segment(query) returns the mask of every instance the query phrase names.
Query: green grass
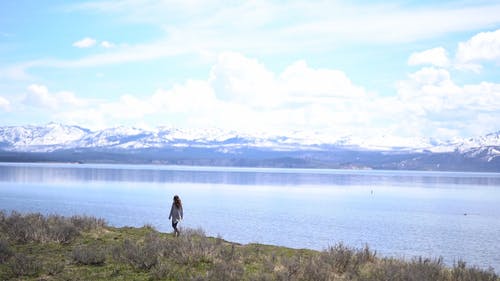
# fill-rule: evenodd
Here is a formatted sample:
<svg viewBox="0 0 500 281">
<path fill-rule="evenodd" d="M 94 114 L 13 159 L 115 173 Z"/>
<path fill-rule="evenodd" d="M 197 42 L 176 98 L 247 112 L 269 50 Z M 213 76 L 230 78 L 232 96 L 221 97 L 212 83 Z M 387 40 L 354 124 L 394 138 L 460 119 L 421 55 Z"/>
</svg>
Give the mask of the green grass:
<svg viewBox="0 0 500 281">
<path fill-rule="evenodd" d="M 220 238 L 206 237 L 202 230 L 185 230 L 180 237 L 174 237 L 170 234 L 161 233 L 148 226 L 137 228 L 126 227 L 116 228 L 106 225 L 102 220 L 86 217 L 65 218 L 56 216 L 44 217 L 38 214 L 21 215 L 17 213 L 7 214 L 0 212 L 0 280 L 264 280 L 440 280 L 447 281 L 483 280 L 500 281 L 499 277 L 491 270 L 484 270 L 469 266 L 462 262 L 450 267 L 444 265 L 441 259 L 416 258 L 409 260 L 379 257 L 368 248 L 354 249 L 340 244 L 323 251 L 317 251 L 256 244 L 242 245 L 226 241 Z"/>
</svg>

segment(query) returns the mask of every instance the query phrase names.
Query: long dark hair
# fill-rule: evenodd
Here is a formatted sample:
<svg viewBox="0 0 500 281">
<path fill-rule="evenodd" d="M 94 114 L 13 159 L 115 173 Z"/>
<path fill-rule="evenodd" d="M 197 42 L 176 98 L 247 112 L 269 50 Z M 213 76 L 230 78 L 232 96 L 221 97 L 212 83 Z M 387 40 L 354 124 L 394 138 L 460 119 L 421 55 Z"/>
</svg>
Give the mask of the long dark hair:
<svg viewBox="0 0 500 281">
<path fill-rule="evenodd" d="M 182 208 L 182 203 L 180 197 L 177 195 L 176 194 L 173 198 L 174 203 L 177 208 Z"/>
</svg>

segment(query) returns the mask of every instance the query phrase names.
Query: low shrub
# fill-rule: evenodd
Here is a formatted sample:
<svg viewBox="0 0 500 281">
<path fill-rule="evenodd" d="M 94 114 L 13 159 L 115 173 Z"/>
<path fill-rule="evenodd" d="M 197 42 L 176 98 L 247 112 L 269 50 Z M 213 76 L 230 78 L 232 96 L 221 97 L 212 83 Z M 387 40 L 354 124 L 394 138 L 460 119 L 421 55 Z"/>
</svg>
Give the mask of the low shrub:
<svg viewBox="0 0 500 281">
<path fill-rule="evenodd" d="M 312 257 L 305 262 L 304 267 L 304 272 L 305 280 L 331 280 L 333 275 L 333 273 L 330 267 L 325 265 L 322 261 L 322 260 L 316 257 Z"/>
<path fill-rule="evenodd" d="M 158 263 L 153 267 L 150 269 L 151 279 L 156 280 L 161 280 L 167 278 L 169 274 L 170 270 L 169 265 L 166 264 L 162 262 L 163 263 Z"/>
<path fill-rule="evenodd" d="M 35 217 L 32 215 L 29 217 L 23 217 L 20 213 L 16 212 L 12 212 L 10 216 L 5 217 L 3 221 L 3 228 L 8 237 L 12 240 L 20 243 L 24 243 L 28 242 L 38 236 L 39 231 L 36 230 L 36 224 L 32 225 L 28 219 Z"/>
<path fill-rule="evenodd" d="M 332 270 L 338 273 L 344 273 L 349 270 L 349 268 L 353 265 L 352 261 L 354 260 L 355 254 L 354 250 L 340 243 L 330 248 L 324 252 L 321 256 L 324 260 L 324 262 L 331 265 Z"/>
<path fill-rule="evenodd" d="M 71 256 L 73 260 L 78 264 L 87 265 L 103 265 L 105 261 L 106 257 L 105 255 L 105 251 L 100 248 L 96 245 L 81 245 L 73 248 Z"/>
<path fill-rule="evenodd" d="M 10 247 L 8 242 L 6 240 L 2 239 L 0 239 L 0 264 L 2 264 L 6 262 L 13 254 L 13 252 Z"/>
<path fill-rule="evenodd" d="M 444 280 L 444 266 L 442 257 L 434 260 L 427 258 L 418 257 L 413 259 L 404 266 L 404 278 L 407 280 Z"/>
<path fill-rule="evenodd" d="M 53 218 L 49 218 L 48 223 L 48 229 L 47 233 L 49 241 L 66 244 L 70 242 L 80 234 L 76 227 L 69 221 L 64 219 L 58 218 L 57 219 Z"/>
<path fill-rule="evenodd" d="M 202 276 L 197 276 L 195 272 L 190 268 L 183 267 L 176 264 L 168 263 L 164 262 L 160 262 L 150 269 L 150 280 L 172 280 L 181 281 L 185 280 L 194 281 L 200 281 L 207 280 L 204 273 Z"/>
<path fill-rule="evenodd" d="M 178 263 L 186 265 L 191 264 L 191 265 L 201 263 L 211 263 L 218 254 L 216 251 L 224 251 L 225 247 L 217 247 L 216 242 L 212 239 L 207 238 L 201 229 L 184 229 L 182 233 L 178 238 L 164 241 L 164 255 L 171 258 Z"/>
<path fill-rule="evenodd" d="M 82 216 L 74 215 L 76 216 L 72 216 L 69 220 L 73 226 L 75 226 L 78 231 L 89 231 L 99 229 L 104 227 L 108 225 L 107 224 L 105 220 L 100 218 L 97 218 L 89 216 Z"/>
<path fill-rule="evenodd" d="M 146 241 L 143 243 L 138 242 L 134 242 L 129 239 L 125 239 L 123 243 L 113 249 L 113 258 L 116 260 L 127 263 L 137 269 L 142 270 L 148 270 L 157 264 L 159 256 L 161 252 L 161 247 L 158 247 L 159 245 Z"/>
<path fill-rule="evenodd" d="M 453 267 L 451 271 L 451 279 L 455 281 L 471 281 L 475 280 L 492 281 L 497 281 L 499 277 L 495 274 L 494 269 L 490 268 L 489 270 L 483 270 L 476 267 L 468 267 L 466 262 L 459 260 Z"/>
<path fill-rule="evenodd" d="M 238 281 L 242 279 L 244 272 L 244 268 L 242 264 L 235 261 L 231 262 L 217 261 L 208 273 L 207 280 L 215 280 Z"/>
<path fill-rule="evenodd" d="M 104 220 L 85 216 L 74 216 L 70 218 L 57 215 L 50 215 L 46 217 L 39 213 L 33 213 L 24 215 L 14 211 L 9 216 L 2 211 L 0 214 L 0 230 L 7 235 L 8 239 L 20 243 L 38 242 L 43 243 L 51 242 L 64 243 L 69 243 L 80 234 L 80 231 L 88 231 L 101 228 L 106 225 Z"/>
<path fill-rule="evenodd" d="M 38 276 L 42 268 L 41 262 L 33 257 L 25 255 L 26 254 L 16 253 L 9 261 L 9 266 L 14 276 L 18 277 L 25 276 Z"/>
<path fill-rule="evenodd" d="M 424 280 L 447 281 L 447 272 L 444 267 L 443 260 L 440 258 L 434 260 L 420 257 L 416 257 L 410 261 L 397 260 L 392 258 L 388 259 L 383 259 L 375 266 L 363 267 L 360 280 L 372 281 L 383 280 L 402 280 L 415 281 Z"/>
<path fill-rule="evenodd" d="M 379 257 L 366 246 L 358 249 L 339 244 L 319 252 L 311 250 L 298 250 L 255 244 L 245 246 L 227 242 L 220 238 L 207 238 L 202 230 L 184 229 L 179 237 L 159 233 L 151 226 L 147 225 L 140 229 L 126 228 L 108 228 L 104 231 L 90 232 L 106 226 L 103 220 L 82 216 L 74 216 L 70 218 L 54 215 L 45 217 L 40 214 L 30 214 L 24 215 L 14 212 L 8 215 L 0 211 L 0 279 L 34 279 L 44 270 L 44 279 L 75 280 L 85 278 L 78 275 L 84 270 L 107 271 L 106 278 L 117 278 L 123 275 L 124 279 L 133 279 L 138 276 L 148 276 L 152 280 L 253 280 L 258 281 L 279 280 L 296 281 L 337 280 L 376 281 L 397 280 L 470 281 L 475 280 L 500 281 L 493 269 L 488 270 L 467 266 L 465 262 L 459 261 L 452 267 L 445 266 L 442 259 L 415 258 L 410 260 Z M 60 259 L 71 245 L 42 245 L 36 244 L 50 242 L 80 244 L 95 236 L 99 239 L 92 243 L 73 247 L 70 256 L 75 264 L 93 266 L 108 263 L 106 267 L 98 269 L 71 266 L 71 269 L 65 270 L 65 261 Z M 112 260 L 106 260 L 108 252 L 99 247 L 100 244 L 112 250 Z M 129 265 L 136 270 L 145 272 L 130 273 L 130 268 L 123 265 Z M 41 261 L 47 257 L 47 261 L 42 268 Z M 14 249 L 18 249 L 20 253 L 15 253 Z"/>
<path fill-rule="evenodd" d="M 51 263 L 47 263 L 44 268 L 47 274 L 51 276 L 54 276 L 64 271 L 65 267 L 65 263 L 63 262 L 49 262 Z"/>
<path fill-rule="evenodd" d="M 361 263 L 375 262 L 376 260 L 376 255 L 377 255 L 376 251 L 372 251 L 367 244 L 362 249 L 356 250 L 356 252 L 355 256 L 358 262 Z"/>
<path fill-rule="evenodd" d="M 281 258 L 279 270 L 276 271 L 276 279 L 285 281 L 286 280 L 290 281 L 304 279 L 300 277 L 303 276 L 303 259 L 299 256 L 293 256 L 289 257 L 283 257 Z"/>
</svg>

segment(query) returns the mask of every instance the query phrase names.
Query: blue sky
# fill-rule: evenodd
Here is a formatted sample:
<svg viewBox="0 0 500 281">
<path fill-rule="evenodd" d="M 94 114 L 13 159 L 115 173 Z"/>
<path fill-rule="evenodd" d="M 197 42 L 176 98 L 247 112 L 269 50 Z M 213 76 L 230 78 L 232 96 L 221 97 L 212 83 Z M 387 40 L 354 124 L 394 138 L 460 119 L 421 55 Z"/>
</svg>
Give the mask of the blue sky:
<svg viewBox="0 0 500 281">
<path fill-rule="evenodd" d="M 55 122 L 79 125 L 94 129 L 124 125 L 151 128 L 162 126 L 193 128 L 215 127 L 245 131 L 287 132 L 293 130 L 319 131 L 333 135 L 425 137 L 446 138 L 477 136 L 500 130 L 500 3 L 495 1 L 375 1 L 229 1 L 171 1 L 128 0 L 124 1 L 1 1 L 0 9 L 0 126 Z"/>
</svg>

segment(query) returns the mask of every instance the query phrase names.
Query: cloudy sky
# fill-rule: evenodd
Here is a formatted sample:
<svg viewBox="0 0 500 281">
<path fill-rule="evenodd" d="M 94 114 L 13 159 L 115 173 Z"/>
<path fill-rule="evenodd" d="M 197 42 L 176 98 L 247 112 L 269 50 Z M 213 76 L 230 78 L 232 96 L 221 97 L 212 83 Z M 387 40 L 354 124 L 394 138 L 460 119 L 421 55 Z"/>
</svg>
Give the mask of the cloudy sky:
<svg viewBox="0 0 500 281">
<path fill-rule="evenodd" d="M 476 136 L 500 130 L 500 3 L 496 1 L 386 1 L 194 1 L 190 0 L 60 1 L 20 1 L 0 1 L 0 126 L 39 124 L 54 122 L 79 125 L 94 129 L 124 125 L 151 128 L 162 126 L 189 128 L 215 127 L 245 131 L 285 132 L 292 130 L 320 131 L 339 136 L 346 135 L 367 136 L 386 135 L 446 138 Z"/>
</svg>

